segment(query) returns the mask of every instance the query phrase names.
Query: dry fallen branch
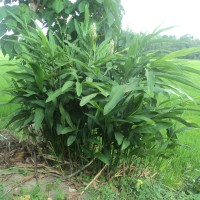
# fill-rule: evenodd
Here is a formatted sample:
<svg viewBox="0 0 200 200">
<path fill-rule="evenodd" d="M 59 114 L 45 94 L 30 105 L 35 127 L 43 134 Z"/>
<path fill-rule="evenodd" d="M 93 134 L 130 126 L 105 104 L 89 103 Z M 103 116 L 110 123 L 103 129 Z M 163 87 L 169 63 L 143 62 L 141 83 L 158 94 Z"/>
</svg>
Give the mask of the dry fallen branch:
<svg viewBox="0 0 200 200">
<path fill-rule="evenodd" d="M 64 177 L 63 179 L 68 179 L 73 177 L 74 176 L 75 176 L 88 167 L 94 162 L 95 158 L 93 159 L 87 164 L 80 169 L 73 173 L 69 175 Z"/>
<path fill-rule="evenodd" d="M 92 178 L 92 180 L 85 188 L 81 193 L 80 196 L 84 194 L 84 193 L 96 179 L 100 176 L 103 171 L 108 165 L 105 165 L 98 173 L 94 178 L 93 180 Z"/>
</svg>

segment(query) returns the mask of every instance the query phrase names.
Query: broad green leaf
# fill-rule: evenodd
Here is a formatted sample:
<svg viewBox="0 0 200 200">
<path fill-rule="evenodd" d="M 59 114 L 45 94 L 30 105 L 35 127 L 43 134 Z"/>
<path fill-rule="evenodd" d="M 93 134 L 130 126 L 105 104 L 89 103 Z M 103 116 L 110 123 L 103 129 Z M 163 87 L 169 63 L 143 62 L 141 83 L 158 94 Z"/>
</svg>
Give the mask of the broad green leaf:
<svg viewBox="0 0 200 200">
<path fill-rule="evenodd" d="M 87 2 L 83 0 L 79 3 L 78 8 L 80 13 L 84 12 L 85 10 L 85 6 L 87 3 Z"/>
<path fill-rule="evenodd" d="M 1 22 L 3 18 L 4 19 L 7 15 L 7 8 L 5 6 L 1 6 L 3 7 L 0 7 L 0 20 Z"/>
<path fill-rule="evenodd" d="M 123 98 L 125 92 L 124 89 L 125 91 L 125 86 L 123 85 L 117 85 L 119 86 L 114 86 L 112 89 L 109 99 L 109 102 L 105 105 L 104 110 L 104 115 L 110 114 L 108 113 L 111 112 L 115 107 Z"/>
<path fill-rule="evenodd" d="M 46 103 L 51 102 L 49 101 L 53 101 L 58 97 L 63 94 L 62 88 L 59 89 L 48 93 L 48 98 L 46 99 Z"/>
<path fill-rule="evenodd" d="M 100 111 L 103 112 L 103 107 L 100 107 L 100 106 L 96 101 L 92 101 L 90 102 L 91 104 L 92 105 Z"/>
<path fill-rule="evenodd" d="M 185 72 L 186 71 L 196 74 L 200 75 L 200 70 L 193 68 L 194 67 L 181 66 L 181 70 L 182 68 Z"/>
<path fill-rule="evenodd" d="M 124 135 L 118 132 L 115 133 L 115 138 L 119 146 L 120 145 L 121 145 L 123 141 L 124 137 Z"/>
<path fill-rule="evenodd" d="M 196 52 L 200 52 L 200 48 L 194 47 L 193 48 L 189 48 L 173 52 L 169 54 L 168 54 L 161 58 L 163 60 L 176 58 L 185 56 Z"/>
<path fill-rule="evenodd" d="M 49 52 L 50 47 L 48 39 L 41 27 L 35 22 L 35 25 L 37 29 L 37 32 L 39 36 L 40 37 L 35 39 L 39 39 L 40 43 L 42 43 L 42 45 L 43 49 L 45 46 L 48 50 Z M 42 42 L 41 41 L 42 39 Z"/>
<path fill-rule="evenodd" d="M 101 93 L 103 96 L 107 97 L 109 95 L 109 91 L 104 89 L 102 86 L 106 87 L 105 86 L 105 85 L 95 82 L 86 82 L 82 83 L 85 85 L 89 85 L 93 87 L 98 89 Z"/>
<path fill-rule="evenodd" d="M 146 69 L 146 73 L 145 73 L 147 80 L 148 94 L 151 96 L 153 96 L 153 91 L 155 83 L 155 75 L 153 71 L 154 70 L 148 69 Z"/>
<path fill-rule="evenodd" d="M 7 21 L 5 22 L 9 28 L 13 28 L 17 27 L 17 22 L 16 21 L 12 19 L 7 19 L 9 20 L 5 20 Z"/>
<path fill-rule="evenodd" d="M 24 118 L 25 117 L 25 113 L 24 115 L 23 110 L 19 109 L 18 109 L 16 110 L 15 111 L 15 112 L 10 114 L 6 119 L 4 123 L 4 127 L 6 127 L 6 128 L 11 124 L 16 121 Z"/>
<path fill-rule="evenodd" d="M 59 13 L 64 9 L 65 9 L 65 1 L 61 0 L 57 0 L 53 1 L 52 8 L 56 11 L 57 15 Z"/>
<path fill-rule="evenodd" d="M 191 81 L 187 79 L 182 77 L 178 77 L 174 75 L 169 74 L 165 73 L 167 74 L 159 73 L 161 74 L 157 73 L 160 77 L 163 77 L 167 79 L 182 83 L 185 85 L 188 85 L 189 86 L 200 90 L 200 87 L 196 85 L 196 84 Z"/>
<path fill-rule="evenodd" d="M 76 82 L 76 92 L 78 97 L 81 95 L 82 91 L 82 84 L 80 82 Z"/>
<path fill-rule="evenodd" d="M 143 115 L 136 115 L 138 114 L 128 117 L 134 122 L 140 122 L 144 121 L 148 124 L 155 124 L 155 123 L 151 118 L 147 118 L 149 117 L 144 113 Z"/>
<path fill-rule="evenodd" d="M 51 31 L 49 31 L 49 41 L 50 49 L 53 57 L 55 54 L 57 46 L 53 35 Z"/>
<path fill-rule="evenodd" d="M 62 129 L 63 131 L 63 126 L 58 122 L 56 125 L 56 127 L 57 135 L 61 135 Z"/>
<path fill-rule="evenodd" d="M 9 54 L 9 55 L 13 53 L 14 45 L 14 44 L 10 42 L 6 42 L 3 46 L 2 44 L 2 52 L 4 55 Z"/>
<path fill-rule="evenodd" d="M 41 91 L 43 88 L 43 83 L 45 76 L 44 72 L 39 64 L 40 63 L 30 63 L 31 68 L 32 68 L 35 75 L 35 79 L 38 86 Z"/>
<path fill-rule="evenodd" d="M 17 66 L 18 62 L 14 60 L 10 60 L 8 61 L 4 60 L 0 60 L 0 67 L 6 67 Z M 7 71 L 7 73 L 8 73 L 8 72 Z"/>
<path fill-rule="evenodd" d="M 85 63 L 77 59 L 73 58 L 69 58 L 70 61 L 74 62 L 82 67 L 87 70 L 93 73 L 93 69 L 91 67 L 87 67 L 89 66 Z"/>
<path fill-rule="evenodd" d="M 24 89 L 23 92 L 28 94 L 27 95 L 23 95 L 28 97 L 32 95 L 37 95 L 38 93 L 33 90 Z M 37 100 L 36 99 L 36 101 L 37 101 Z"/>
<path fill-rule="evenodd" d="M 187 121 L 184 119 L 180 117 L 172 116 L 171 118 L 183 124 L 188 127 L 199 128 L 200 128 L 200 126 L 198 124 L 191 122 Z"/>
<path fill-rule="evenodd" d="M 26 127 L 31 121 L 32 123 L 34 119 L 34 115 L 32 114 L 26 119 L 25 120 L 23 126 L 24 127 Z"/>
<path fill-rule="evenodd" d="M 155 125 L 143 124 L 145 125 L 137 126 L 138 127 L 134 128 L 134 132 L 137 133 L 147 133 L 151 134 L 158 131 L 157 127 Z"/>
<path fill-rule="evenodd" d="M 102 58 L 106 58 L 107 52 L 108 52 L 108 48 L 110 45 L 109 46 L 110 42 L 110 38 L 105 40 L 97 47 L 96 51 L 97 57 L 97 58 L 101 59 L 100 62 L 102 61 Z M 95 65 L 100 61 L 98 60 L 94 63 L 93 64 Z"/>
<path fill-rule="evenodd" d="M 25 30 L 27 29 L 27 28 L 24 22 L 16 15 L 9 11 L 7 12 L 18 22 L 22 25 Z"/>
<path fill-rule="evenodd" d="M 4 106 L 9 105 L 9 102 L 0 102 L 0 106 Z"/>
<path fill-rule="evenodd" d="M 45 114 L 45 120 L 49 128 L 52 128 L 54 123 L 54 118 L 55 106 L 54 108 L 53 104 L 49 103 L 47 105 L 46 103 Z"/>
<path fill-rule="evenodd" d="M 36 108 L 34 118 L 35 129 L 37 130 L 41 128 L 42 128 L 42 123 L 44 119 L 45 114 L 44 116 L 44 110 L 41 108 Z"/>
<path fill-rule="evenodd" d="M 84 106 L 85 105 L 89 102 L 91 101 L 89 100 L 91 100 L 95 97 L 96 97 L 98 93 L 93 93 L 95 94 L 91 94 L 82 98 L 80 102 L 80 106 Z"/>
<path fill-rule="evenodd" d="M 162 121 L 157 121 L 156 124 L 157 129 L 160 130 L 166 129 L 172 127 L 173 123 L 172 122 Z"/>
<path fill-rule="evenodd" d="M 74 142 L 76 140 L 76 136 L 69 136 L 67 140 L 67 146 L 71 146 Z"/>
<path fill-rule="evenodd" d="M 75 28 L 77 33 L 80 37 L 81 39 L 82 35 L 82 34 L 80 26 L 76 19 L 74 21 Z M 76 48 L 77 48 L 77 47 L 76 46 Z"/>
<path fill-rule="evenodd" d="M 77 45 L 70 42 L 66 40 L 63 41 L 68 44 L 72 49 L 76 51 L 82 56 L 87 59 L 88 57 L 88 55 L 79 47 Z M 77 29 L 79 28 L 81 28 L 77 25 L 78 26 Z"/>
<path fill-rule="evenodd" d="M 127 149 L 130 145 L 130 141 L 126 138 L 125 138 L 122 144 L 121 150 L 123 150 Z"/>
<path fill-rule="evenodd" d="M 45 104 L 44 100 L 31 100 L 30 103 L 34 105 L 37 105 L 43 108 L 45 108 Z M 27 91 L 27 90 L 26 89 L 26 91 Z"/>
<path fill-rule="evenodd" d="M 84 38 L 88 32 L 89 26 L 89 21 L 90 15 L 89 10 L 89 6 L 90 5 L 86 4 L 85 9 L 85 14 L 84 27 Z"/>
<path fill-rule="evenodd" d="M 69 15 L 73 12 L 76 7 L 72 6 L 65 8 L 65 13 Z M 70 25 L 71 25 L 71 24 L 70 23 Z"/>
<path fill-rule="evenodd" d="M 75 130 L 70 127 L 65 127 L 61 132 L 61 134 L 66 134 L 74 131 Z"/>
<path fill-rule="evenodd" d="M 176 133 L 181 133 L 185 131 L 191 130 L 195 127 L 185 127 L 185 126 L 173 132 L 174 135 L 178 134 Z M 167 136 L 170 137 L 170 136 L 171 135 Z"/>
<path fill-rule="evenodd" d="M 63 85 L 62 90 L 62 92 L 64 92 L 70 88 L 73 84 L 73 81 L 68 81 Z"/>
<path fill-rule="evenodd" d="M 60 103 L 59 108 L 59 110 L 62 116 L 66 121 L 71 128 L 75 129 L 75 127 L 68 112 L 65 110 L 62 104 L 63 103 Z"/>
<path fill-rule="evenodd" d="M 112 13 L 111 12 L 107 12 L 107 18 L 109 27 L 111 27 L 115 21 L 115 19 Z"/>
<path fill-rule="evenodd" d="M 18 4 L 20 5 L 15 7 L 17 8 L 18 6 L 20 9 L 20 13 L 19 15 L 22 20 L 23 18 L 24 24 L 28 24 L 32 21 L 34 21 L 35 17 L 35 13 L 31 10 L 30 9 L 28 5 L 21 3 L 23 4 Z"/>
<path fill-rule="evenodd" d="M 128 50 L 128 54 L 129 58 L 128 56 L 129 62 L 134 60 L 131 59 L 131 57 L 132 57 L 136 55 L 137 55 L 137 54 L 139 50 L 138 48 L 139 44 L 137 43 L 139 43 L 139 39 L 138 36 L 135 36 L 132 41 Z"/>
<path fill-rule="evenodd" d="M 101 153 L 97 153 L 96 152 L 95 157 L 104 163 L 108 165 L 109 165 L 110 162 L 108 156 L 105 155 Z"/>
<path fill-rule="evenodd" d="M 125 116 L 128 116 L 133 114 L 139 110 L 142 106 L 144 97 L 144 94 L 143 93 L 139 95 L 135 97 L 136 96 L 132 96 L 126 105 L 126 109 L 125 107 L 124 111 Z"/>
<path fill-rule="evenodd" d="M 8 71 L 10 72 L 5 72 L 15 78 L 19 79 L 17 80 L 23 79 L 29 82 L 34 82 L 34 76 L 30 74 L 26 73 L 21 73 L 23 72 L 20 73 L 12 71 Z"/>
<path fill-rule="evenodd" d="M 19 131 L 23 130 L 22 129 L 22 127 L 26 119 L 24 117 L 23 119 L 16 121 L 12 123 L 12 129 Z"/>
<path fill-rule="evenodd" d="M 104 0 L 95 0 L 99 3 L 102 4 Z"/>
</svg>

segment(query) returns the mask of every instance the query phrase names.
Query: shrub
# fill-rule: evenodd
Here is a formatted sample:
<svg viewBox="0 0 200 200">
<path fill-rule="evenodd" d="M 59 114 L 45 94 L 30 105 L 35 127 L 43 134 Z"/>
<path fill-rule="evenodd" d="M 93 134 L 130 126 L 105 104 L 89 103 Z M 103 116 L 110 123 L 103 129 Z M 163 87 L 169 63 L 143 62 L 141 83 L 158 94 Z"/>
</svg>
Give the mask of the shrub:
<svg viewBox="0 0 200 200">
<path fill-rule="evenodd" d="M 12 78 L 12 86 L 6 91 L 14 97 L 10 102 L 19 104 L 19 108 L 8 119 L 6 125 L 23 132 L 29 136 L 39 137 L 46 145 L 52 146 L 57 156 L 62 159 L 67 158 L 73 161 L 80 161 L 84 162 L 95 157 L 102 162 L 109 165 L 111 171 L 115 170 L 119 163 L 124 161 L 132 163 L 132 159 L 135 155 L 143 157 L 148 156 L 161 156 L 165 154 L 167 149 L 177 143 L 176 133 L 183 129 L 176 129 L 176 123 L 179 122 L 185 126 L 198 127 L 197 125 L 184 120 L 181 116 L 184 110 L 189 109 L 183 107 L 191 99 L 176 83 L 186 84 L 192 88 L 199 88 L 188 79 L 187 72 L 200 74 L 199 71 L 180 64 L 181 63 L 174 59 L 200 50 L 196 48 L 183 50 L 160 56 L 146 50 L 149 44 L 159 41 L 155 38 L 161 31 L 156 31 L 149 35 L 142 34 L 134 36 L 129 47 L 121 51 L 116 48 L 117 42 L 111 38 L 101 41 L 96 31 L 96 24 L 90 21 L 88 7 L 85 6 L 85 20 L 80 23 L 75 20 L 75 28 L 79 38 L 73 41 L 58 37 L 56 33 L 50 30 L 46 36 L 39 26 L 33 27 L 28 25 L 15 15 L 11 13 L 12 19 L 20 23 L 22 28 L 15 27 L 20 34 L 17 40 L 5 40 L 14 44 L 14 56 L 18 61 L 18 69 L 7 72 Z M 172 96 L 178 96 L 181 100 L 171 106 Z"/>
</svg>

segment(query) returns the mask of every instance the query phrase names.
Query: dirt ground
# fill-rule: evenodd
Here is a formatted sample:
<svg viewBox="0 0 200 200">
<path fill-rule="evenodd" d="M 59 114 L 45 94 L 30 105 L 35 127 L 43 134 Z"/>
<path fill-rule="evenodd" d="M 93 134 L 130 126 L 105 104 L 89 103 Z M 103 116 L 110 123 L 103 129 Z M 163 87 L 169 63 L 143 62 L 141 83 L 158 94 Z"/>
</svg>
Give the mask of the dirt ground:
<svg viewBox="0 0 200 200">
<path fill-rule="evenodd" d="M 0 200 L 4 200 L 8 195 L 14 200 L 28 200 L 33 193 L 34 196 L 34 192 L 38 187 L 40 193 L 44 195 L 44 200 L 46 199 L 50 200 L 59 199 L 68 199 L 73 200 L 86 198 L 86 194 L 81 195 L 81 193 L 87 184 L 82 181 L 78 180 L 76 176 L 69 179 L 64 178 L 62 170 L 57 169 L 49 166 L 44 158 L 39 158 L 38 160 L 38 155 L 34 154 L 33 147 L 25 143 L 21 143 L 14 137 L 10 134 L 5 131 L 1 131 L 0 134 Z M 22 194 L 24 197 L 19 198 Z"/>
</svg>

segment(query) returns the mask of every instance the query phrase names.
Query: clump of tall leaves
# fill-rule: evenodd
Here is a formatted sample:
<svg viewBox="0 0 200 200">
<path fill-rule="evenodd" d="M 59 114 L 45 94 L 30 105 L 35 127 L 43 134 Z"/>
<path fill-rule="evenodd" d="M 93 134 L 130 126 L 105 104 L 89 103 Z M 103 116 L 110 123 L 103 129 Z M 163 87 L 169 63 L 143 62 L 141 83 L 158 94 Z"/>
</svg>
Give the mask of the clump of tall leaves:
<svg viewBox="0 0 200 200">
<path fill-rule="evenodd" d="M 19 104 L 19 108 L 8 118 L 7 125 L 25 133 L 27 135 L 38 137 L 46 144 L 51 145 L 58 156 L 76 161 L 85 161 L 95 158 L 115 168 L 123 159 L 129 158 L 129 162 L 135 156 L 160 155 L 165 154 L 166 149 L 176 143 L 176 134 L 184 129 L 176 129 L 176 123 L 178 122 L 187 127 L 197 127 L 197 125 L 184 120 L 181 116 L 185 109 L 183 100 L 192 101 L 191 97 L 182 91 L 178 83 L 187 85 L 193 88 L 200 88 L 189 80 L 187 73 L 200 73 L 199 71 L 180 64 L 180 62 L 174 59 L 200 50 L 196 48 L 183 50 L 160 56 L 155 52 L 146 51 L 147 47 L 158 40 L 156 38 L 160 31 L 156 31 L 149 35 L 134 35 L 129 47 L 119 52 L 116 50 L 117 43 L 111 38 L 102 41 L 96 31 L 97 27 L 90 19 L 87 5 L 85 9 L 85 21 L 80 23 L 75 20 L 75 28 L 78 36 L 76 40 L 72 41 L 58 37 L 56 33 L 50 30 L 46 36 L 39 26 L 33 27 L 28 25 L 15 15 L 11 14 L 12 18 L 22 25 L 20 29 L 16 28 L 20 35 L 15 35 L 18 39 L 8 40 L 14 44 L 15 53 L 14 57 L 18 60 L 17 70 L 7 72 L 12 78 L 12 86 L 6 91 L 14 97 L 9 103 Z M 174 96 L 181 99 L 174 102 Z M 31 126 L 35 131 L 30 131 Z"/>
</svg>

